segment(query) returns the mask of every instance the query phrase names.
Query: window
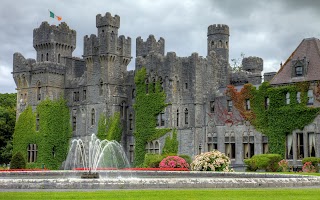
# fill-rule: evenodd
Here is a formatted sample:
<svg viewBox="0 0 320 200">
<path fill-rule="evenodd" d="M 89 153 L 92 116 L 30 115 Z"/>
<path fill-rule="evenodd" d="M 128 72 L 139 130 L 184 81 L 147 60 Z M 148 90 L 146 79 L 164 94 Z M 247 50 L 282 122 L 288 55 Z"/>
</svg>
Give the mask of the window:
<svg viewBox="0 0 320 200">
<path fill-rule="evenodd" d="M 301 66 L 296 66 L 295 69 L 295 73 L 296 77 L 298 77 L 303 76 L 303 67 Z"/>
<path fill-rule="evenodd" d="M 160 152 L 159 146 L 159 142 L 157 141 L 156 141 L 154 146 L 155 150 L 155 154 L 159 154 Z"/>
<path fill-rule="evenodd" d="M 104 81 L 100 80 L 99 87 L 99 94 L 100 96 L 103 95 L 103 82 Z"/>
<path fill-rule="evenodd" d="M 58 63 L 60 63 L 60 54 L 58 54 Z"/>
<path fill-rule="evenodd" d="M 120 115 L 121 119 L 126 119 L 126 103 L 123 101 L 120 106 Z"/>
<path fill-rule="evenodd" d="M 177 108 L 177 113 L 176 126 L 179 126 L 179 110 Z"/>
<path fill-rule="evenodd" d="M 232 112 L 232 108 L 233 104 L 232 106 L 232 100 L 228 100 L 227 103 L 227 110 L 228 112 Z"/>
<path fill-rule="evenodd" d="M 56 156 L 56 148 L 57 147 L 53 146 L 52 151 L 52 157 L 55 158 Z"/>
<path fill-rule="evenodd" d="M 210 104 L 210 112 L 213 113 L 214 113 L 214 105 L 215 107 L 214 101 L 211 101 Z"/>
<path fill-rule="evenodd" d="M 130 163 L 133 163 L 134 161 L 134 146 L 135 145 L 131 144 L 129 146 L 129 159 Z"/>
<path fill-rule="evenodd" d="M 315 140 L 316 142 L 315 138 L 315 134 L 313 133 L 308 133 L 308 156 L 311 157 L 315 157 Z"/>
<path fill-rule="evenodd" d="M 265 108 L 266 110 L 269 109 L 270 101 L 268 97 L 265 97 Z"/>
<path fill-rule="evenodd" d="M 146 143 L 146 152 L 149 153 L 155 154 L 159 154 L 160 152 L 159 146 L 160 146 L 158 141 L 153 142 L 153 141 Z"/>
<path fill-rule="evenodd" d="M 41 85 L 40 81 L 38 81 L 37 86 L 37 100 L 40 101 L 41 99 Z"/>
<path fill-rule="evenodd" d="M 308 100 L 307 105 L 313 105 L 314 101 L 313 92 L 313 90 L 308 90 Z"/>
<path fill-rule="evenodd" d="M 164 126 L 165 124 L 164 113 L 160 113 L 160 126 Z"/>
<path fill-rule="evenodd" d="M 293 159 L 293 135 L 288 133 L 286 135 L 286 158 L 289 159 Z"/>
<path fill-rule="evenodd" d="M 145 82 L 146 84 L 146 94 L 150 93 L 149 92 L 149 82 L 147 78 Z"/>
<path fill-rule="evenodd" d="M 77 92 L 74 92 L 73 97 L 74 102 L 78 102 L 79 100 L 79 91 L 75 91 Z"/>
<path fill-rule="evenodd" d="M 290 93 L 288 91 L 286 94 L 286 103 L 287 105 L 290 104 Z"/>
<path fill-rule="evenodd" d="M 229 158 L 234 159 L 235 159 L 235 137 L 233 136 L 226 136 L 225 139 L 225 153 Z"/>
<path fill-rule="evenodd" d="M 268 137 L 266 136 L 262 136 L 262 145 L 263 143 L 262 147 L 263 149 L 262 150 L 263 154 L 265 154 L 269 153 L 268 142 Z"/>
<path fill-rule="evenodd" d="M 301 92 L 297 92 L 297 103 L 301 103 Z"/>
<path fill-rule="evenodd" d="M 243 156 L 245 159 L 250 158 L 254 155 L 254 136 L 243 136 L 243 140 L 244 154 Z"/>
<path fill-rule="evenodd" d="M 189 119 L 188 116 L 188 109 L 186 108 L 184 113 L 185 115 L 185 124 L 188 124 Z"/>
<path fill-rule="evenodd" d="M 46 57 L 46 61 L 49 61 L 49 54 L 47 52 Z"/>
<path fill-rule="evenodd" d="M 246 99 L 245 101 L 246 105 L 246 109 L 247 111 L 251 109 L 250 104 L 250 99 Z"/>
<path fill-rule="evenodd" d="M 42 63 L 44 61 L 44 57 L 42 53 L 41 55 L 41 61 Z"/>
<path fill-rule="evenodd" d="M 185 88 L 187 91 L 188 87 L 188 83 L 185 83 Z"/>
<path fill-rule="evenodd" d="M 76 131 L 76 116 L 73 116 L 72 121 L 72 130 L 75 131 Z"/>
<path fill-rule="evenodd" d="M 132 99 L 136 98 L 135 97 L 135 89 L 132 89 Z"/>
<path fill-rule="evenodd" d="M 217 149 L 217 142 L 218 140 L 216 134 L 209 134 L 207 138 L 207 145 L 208 151 L 213 151 L 211 150 Z"/>
<path fill-rule="evenodd" d="M 39 131 L 40 121 L 39 114 L 37 114 L 36 117 L 36 131 Z"/>
<path fill-rule="evenodd" d="M 83 90 L 83 100 L 87 100 L 86 99 L 87 94 L 86 96 L 86 90 Z"/>
<path fill-rule="evenodd" d="M 28 147 L 27 151 L 28 155 L 28 160 L 29 164 L 31 162 L 36 162 L 37 160 L 37 145 L 35 144 L 29 144 Z"/>
<path fill-rule="evenodd" d="M 303 133 L 297 133 L 297 159 L 300 160 L 304 158 L 304 146 Z"/>
<path fill-rule="evenodd" d="M 155 93 L 156 89 L 156 81 L 157 80 L 153 79 L 153 84 L 152 82 L 153 86 L 152 90 L 153 88 L 153 91 L 151 92 Z"/>
<path fill-rule="evenodd" d="M 95 125 L 95 111 L 96 110 L 92 109 L 91 114 L 91 125 Z"/>
<path fill-rule="evenodd" d="M 132 115 L 130 112 L 129 119 L 129 130 L 133 130 L 133 120 Z"/>
</svg>

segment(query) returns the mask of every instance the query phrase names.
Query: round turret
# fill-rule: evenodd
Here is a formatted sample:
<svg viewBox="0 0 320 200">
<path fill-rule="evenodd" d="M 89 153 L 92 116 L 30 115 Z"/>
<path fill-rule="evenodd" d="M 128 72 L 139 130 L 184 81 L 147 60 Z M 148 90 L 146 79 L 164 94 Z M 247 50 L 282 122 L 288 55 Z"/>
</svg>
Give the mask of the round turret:
<svg viewBox="0 0 320 200">
<path fill-rule="evenodd" d="M 254 57 L 250 56 L 250 57 L 243 58 L 242 62 L 242 66 L 243 70 L 254 73 L 261 73 L 263 70 L 263 59 L 258 57 Z"/>
<path fill-rule="evenodd" d="M 224 24 L 213 24 L 215 25 L 210 25 L 208 28 L 208 32 L 207 36 L 218 34 L 222 34 L 230 36 L 229 35 L 229 26 Z"/>
</svg>

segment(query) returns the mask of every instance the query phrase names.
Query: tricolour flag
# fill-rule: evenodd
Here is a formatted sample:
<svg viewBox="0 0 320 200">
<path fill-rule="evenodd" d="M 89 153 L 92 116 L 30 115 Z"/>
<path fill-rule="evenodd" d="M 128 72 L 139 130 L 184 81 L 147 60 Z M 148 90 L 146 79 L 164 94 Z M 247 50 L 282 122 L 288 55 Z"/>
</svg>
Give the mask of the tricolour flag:
<svg viewBox="0 0 320 200">
<path fill-rule="evenodd" d="M 57 18 L 58 21 L 61 21 L 62 19 L 62 17 L 60 16 L 55 15 L 52 11 L 49 10 L 50 16 L 52 18 Z"/>
</svg>

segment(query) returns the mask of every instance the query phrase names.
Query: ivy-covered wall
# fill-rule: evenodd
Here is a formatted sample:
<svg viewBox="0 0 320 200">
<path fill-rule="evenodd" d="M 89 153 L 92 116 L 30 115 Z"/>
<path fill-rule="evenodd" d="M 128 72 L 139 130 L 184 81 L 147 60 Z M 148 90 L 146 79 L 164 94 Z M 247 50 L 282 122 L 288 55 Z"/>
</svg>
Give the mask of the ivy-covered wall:
<svg viewBox="0 0 320 200">
<path fill-rule="evenodd" d="M 250 84 L 246 84 L 241 91 L 238 92 L 233 86 L 228 86 L 227 94 L 232 98 L 235 107 L 237 108 L 244 119 L 250 121 L 255 128 L 262 133 L 268 136 L 269 146 L 269 152 L 284 155 L 285 153 L 285 142 L 287 133 L 291 133 L 296 129 L 302 129 L 313 121 L 319 113 L 320 108 L 311 107 L 307 106 L 308 97 L 307 96 L 307 92 L 309 88 L 309 83 L 305 82 L 286 86 L 271 87 L 266 81 L 257 89 Z M 245 110 L 245 99 L 250 99 L 251 110 Z M 297 98 L 297 92 L 301 92 L 301 103 L 298 103 Z M 290 93 L 290 103 L 287 105 L 286 98 L 286 94 Z M 266 107 L 266 98 L 269 98 L 270 105 Z"/>
<path fill-rule="evenodd" d="M 97 137 L 101 140 L 102 140 L 106 139 L 110 141 L 112 140 L 116 140 L 117 142 L 121 142 L 122 130 L 122 126 L 119 112 L 115 112 L 114 115 L 107 118 L 102 113 L 99 119 L 98 126 Z"/>
<path fill-rule="evenodd" d="M 136 97 L 134 106 L 135 114 L 135 130 L 134 134 L 135 138 L 135 153 L 134 166 L 142 166 L 146 152 L 145 147 L 146 147 L 146 143 L 159 138 L 171 130 L 172 129 L 164 129 L 156 128 L 156 123 L 157 117 L 164 109 L 167 105 L 165 102 L 166 97 L 165 92 L 161 90 L 161 86 L 159 82 L 156 82 L 155 87 L 152 83 L 147 85 L 145 82 L 147 77 L 146 69 L 144 67 L 136 72 L 135 77 L 136 93 Z"/>
<path fill-rule="evenodd" d="M 165 145 L 164 145 L 162 153 L 163 155 L 178 154 L 178 151 L 179 143 L 177 139 L 177 131 L 175 128 L 172 133 L 172 137 L 168 136 L 166 137 L 165 141 Z"/>
<path fill-rule="evenodd" d="M 64 100 L 62 99 L 55 101 L 47 100 L 43 101 L 38 105 L 35 113 L 32 112 L 32 108 L 29 106 L 21 113 L 17 122 L 13 138 L 13 154 L 20 152 L 23 154 L 26 160 L 28 154 L 27 150 L 29 144 L 37 144 L 37 159 L 35 163 L 29 163 L 29 167 L 41 168 L 43 163 L 47 169 L 58 169 L 66 158 L 69 146 L 69 142 L 72 133 L 71 128 L 69 110 Z M 38 114 L 39 120 L 39 128 L 37 132 L 36 128 L 36 119 Z"/>
</svg>

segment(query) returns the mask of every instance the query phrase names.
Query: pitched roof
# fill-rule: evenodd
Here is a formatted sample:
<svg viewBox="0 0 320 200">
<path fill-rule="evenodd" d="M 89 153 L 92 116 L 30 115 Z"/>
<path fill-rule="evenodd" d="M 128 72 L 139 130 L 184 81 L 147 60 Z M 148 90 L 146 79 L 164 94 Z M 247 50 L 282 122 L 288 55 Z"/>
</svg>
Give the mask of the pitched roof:
<svg viewBox="0 0 320 200">
<path fill-rule="evenodd" d="M 302 41 L 299 45 L 286 61 L 274 77 L 270 82 L 273 85 L 280 84 L 284 84 L 297 82 L 308 81 L 320 80 L 320 40 L 316 38 L 307 38 L 302 40 Z M 304 76 L 298 77 L 292 77 L 292 62 L 290 61 L 297 60 L 301 60 L 305 58 L 308 62 L 307 67 L 307 72 Z"/>
</svg>

